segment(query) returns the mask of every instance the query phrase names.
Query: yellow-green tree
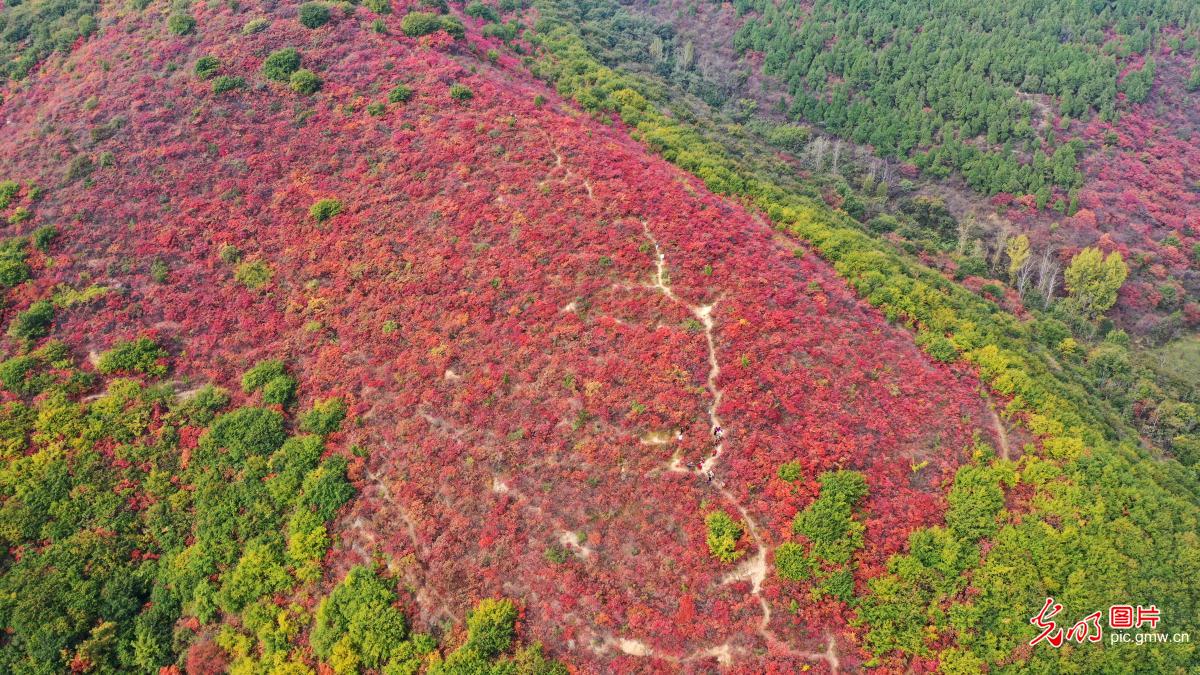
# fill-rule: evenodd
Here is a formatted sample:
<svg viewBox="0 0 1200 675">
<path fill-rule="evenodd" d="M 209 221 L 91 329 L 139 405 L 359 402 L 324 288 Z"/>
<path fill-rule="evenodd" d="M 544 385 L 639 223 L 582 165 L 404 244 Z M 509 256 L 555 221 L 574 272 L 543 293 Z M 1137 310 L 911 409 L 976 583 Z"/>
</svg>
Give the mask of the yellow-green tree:
<svg viewBox="0 0 1200 675">
<path fill-rule="evenodd" d="M 1028 236 L 1022 234 L 1008 240 L 1006 247 L 1006 252 L 1009 258 L 1008 272 L 1011 279 L 1015 281 L 1021 268 L 1030 257 L 1030 249 Z"/>
<path fill-rule="evenodd" d="M 1115 304 L 1118 291 L 1128 275 L 1128 267 L 1118 252 L 1112 252 L 1107 256 L 1097 247 L 1087 247 L 1073 258 L 1064 275 L 1066 287 L 1070 295 L 1070 300 L 1076 309 L 1086 318 L 1093 319 L 1100 315 Z"/>
<path fill-rule="evenodd" d="M 744 529 L 741 523 L 735 520 L 723 511 L 718 510 L 708 513 L 705 519 L 707 531 L 706 541 L 711 554 L 723 563 L 730 563 L 742 556 L 744 552 L 736 549 L 738 542 L 743 535 Z"/>
</svg>

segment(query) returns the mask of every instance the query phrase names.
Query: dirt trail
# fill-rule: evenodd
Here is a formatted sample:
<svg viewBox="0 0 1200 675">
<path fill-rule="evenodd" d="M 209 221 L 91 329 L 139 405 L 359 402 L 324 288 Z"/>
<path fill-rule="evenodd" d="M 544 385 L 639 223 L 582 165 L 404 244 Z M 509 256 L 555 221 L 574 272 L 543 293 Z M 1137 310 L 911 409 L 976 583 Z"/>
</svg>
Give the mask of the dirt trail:
<svg viewBox="0 0 1200 675">
<path fill-rule="evenodd" d="M 404 523 L 408 537 L 412 544 L 416 567 L 407 571 L 401 570 L 394 559 L 388 557 L 387 566 L 392 573 L 404 573 L 417 589 L 415 598 L 423 619 L 432 622 L 441 620 L 455 621 L 455 616 L 445 598 L 421 578 L 429 573 L 425 562 L 429 556 L 429 551 L 422 543 L 417 532 L 416 524 L 410 515 L 394 497 L 388 479 L 390 465 L 386 463 L 373 469 L 366 466 L 363 475 L 364 493 L 375 491 L 373 497 L 386 506 L 388 514 Z M 376 555 L 380 537 L 360 513 L 349 522 L 342 535 L 342 545 L 350 544 L 347 549 L 365 561 L 370 561 Z"/>
<path fill-rule="evenodd" d="M 746 533 L 755 547 L 755 553 L 721 581 L 726 584 L 748 579 L 751 585 L 750 594 L 758 600 L 762 614 L 758 632 L 768 644 L 792 656 L 814 660 L 825 660 L 835 674 L 839 668 L 835 642 L 831 635 L 826 651 L 821 653 L 793 650 L 770 629 L 772 614 L 769 602 L 761 592 L 767 571 L 767 546 L 760 534 L 758 524 L 736 496 L 718 480 L 712 479 L 711 483 L 726 502 L 733 506 L 746 526 Z M 655 270 L 650 288 L 659 292 L 669 300 L 687 309 L 702 325 L 708 352 L 709 370 L 705 385 L 711 398 L 707 410 L 710 426 L 714 433 L 723 428 L 718 412 L 723 398 L 723 390 L 718 385 L 721 369 L 716 347 L 715 324 L 712 313 L 721 297 L 707 305 L 690 304 L 676 295 L 670 285 L 665 254 L 646 221 L 642 221 L 643 232 L 653 245 L 655 253 Z M 717 436 L 713 454 L 693 470 L 683 466 L 678 455 L 674 456 L 667 465 L 667 471 L 694 474 L 707 478 L 720 461 L 726 450 L 726 443 L 723 436 Z M 732 664 L 733 649 L 727 642 L 717 646 L 695 651 L 682 661 L 716 657 L 721 664 Z"/>
<path fill-rule="evenodd" d="M 656 255 L 656 268 L 651 288 L 658 291 L 673 302 L 686 308 L 703 326 L 708 350 L 709 372 L 705 383 L 712 400 L 708 408 L 710 429 L 714 431 L 722 428 L 721 421 L 717 413 L 724 393 L 716 384 L 720 374 L 720 366 L 716 353 L 712 313 L 717 301 L 707 305 L 692 305 L 678 297 L 669 285 L 666 270 L 666 259 L 657 240 L 651 232 L 647 223 L 643 222 L 643 232 L 653 245 Z M 702 475 L 712 470 L 725 450 L 723 439 L 718 438 L 713 455 L 704 461 L 696 471 Z"/>
<path fill-rule="evenodd" d="M 1011 451 L 1007 431 L 997 412 L 993 401 L 989 397 L 988 405 L 993 427 L 999 443 L 1001 452 L 1001 457 L 1005 460 L 1011 459 Z"/>
</svg>

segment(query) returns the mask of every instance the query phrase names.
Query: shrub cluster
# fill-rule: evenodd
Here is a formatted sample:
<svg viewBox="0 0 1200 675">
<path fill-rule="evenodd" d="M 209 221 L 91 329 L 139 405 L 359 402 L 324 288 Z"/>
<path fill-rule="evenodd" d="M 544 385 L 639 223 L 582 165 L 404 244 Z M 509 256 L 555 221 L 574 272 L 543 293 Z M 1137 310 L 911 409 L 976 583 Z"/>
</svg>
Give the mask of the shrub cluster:
<svg viewBox="0 0 1200 675">
<path fill-rule="evenodd" d="M 298 12 L 298 17 L 301 24 L 306 27 L 312 29 L 318 28 L 326 24 L 330 19 L 330 14 L 329 9 L 325 4 L 317 2 L 307 2 L 300 6 Z"/>
<path fill-rule="evenodd" d="M 417 37 L 443 30 L 458 39 L 465 36 L 465 27 L 457 18 L 428 12 L 411 12 L 404 17 L 401 22 L 401 30 L 407 37 Z"/>
<path fill-rule="evenodd" d="M 267 79 L 280 82 L 287 82 L 293 74 L 300 68 L 302 57 L 295 48 L 283 48 L 272 52 L 264 61 L 261 67 L 262 73 Z"/>
<path fill-rule="evenodd" d="M 243 391 L 248 394 L 261 390 L 264 402 L 269 404 L 288 405 L 294 400 L 297 382 L 289 373 L 281 360 L 267 360 L 259 362 L 244 374 L 242 381 Z"/>
<path fill-rule="evenodd" d="M 311 95 L 320 89 L 322 85 L 322 80 L 313 71 L 306 69 L 301 69 L 292 73 L 289 81 L 291 89 L 296 92 L 303 95 Z"/>
<path fill-rule="evenodd" d="M 97 371 L 103 374 L 109 374 L 121 372 L 134 372 L 160 376 L 166 374 L 167 370 L 165 363 L 168 354 L 151 339 L 143 336 L 131 341 L 119 341 L 108 351 L 101 355 L 97 364 Z"/>
<path fill-rule="evenodd" d="M 343 209 L 343 205 L 341 201 L 333 198 L 323 198 L 314 203 L 309 210 L 309 215 L 318 222 L 323 222 L 341 213 Z"/>
</svg>

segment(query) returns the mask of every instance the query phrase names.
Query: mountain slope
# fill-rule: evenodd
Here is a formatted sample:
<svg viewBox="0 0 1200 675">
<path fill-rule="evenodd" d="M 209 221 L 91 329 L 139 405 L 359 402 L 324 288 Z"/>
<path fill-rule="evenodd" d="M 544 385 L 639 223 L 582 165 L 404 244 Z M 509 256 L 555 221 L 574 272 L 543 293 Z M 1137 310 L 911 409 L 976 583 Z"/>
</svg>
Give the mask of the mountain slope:
<svg viewBox="0 0 1200 675">
<path fill-rule="evenodd" d="M 6 319 L 67 287 L 110 289 L 98 300 L 58 308 L 51 332 L 80 359 L 142 334 L 167 347 L 180 390 L 207 380 L 237 390 L 240 374 L 261 359 L 282 358 L 299 381 L 301 407 L 334 395 L 348 402 L 348 422 L 329 437 L 330 453 L 369 456 L 350 467 L 358 496 L 331 522 L 332 546 L 323 577 L 299 591 L 310 598 L 328 593 L 353 564 L 379 564 L 417 628 L 439 634 L 482 598 L 508 596 L 522 607 L 522 634 L 581 671 L 667 669 L 716 661 L 743 669 L 849 666 L 859 658 L 844 642 L 846 606 L 824 582 L 843 577 L 859 588 L 905 545 L 908 531 L 939 523 L 948 482 L 979 440 L 1001 443 L 977 381 L 966 370 L 933 362 L 810 252 L 777 238 L 768 225 L 631 141 L 623 131 L 582 115 L 519 69 L 516 57 L 470 28 L 468 41 L 440 32 L 414 39 L 402 36 L 402 12 L 383 17 L 388 33 L 371 31 L 366 9 L 334 7 L 330 24 L 309 30 L 289 4 L 262 15 L 271 25 L 258 32 L 242 30 L 259 12 L 195 6 L 196 32 L 175 36 L 162 9 L 104 8 L 98 32 L 65 57 L 54 56 L 4 97 L 0 175 L 43 187 L 36 199 L 26 187 L 5 213 L 27 210 L 10 235 L 55 223 L 61 233 L 28 282 L 10 292 Z M 824 561 L 807 581 L 786 584 L 767 565 L 777 545 L 815 543 L 790 521 L 828 490 L 835 470 L 861 471 L 868 491 L 847 516 L 863 541 L 845 566 Z M 301 94 L 261 74 L 268 53 L 291 46 L 323 83 L 315 94 Z M 741 523 L 727 563 L 709 556 L 705 520 L 716 510 Z M 184 607 L 182 621 L 203 636 L 239 620 L 229 614 L 196 622 Z M 207 55 L 220 62 L 211 80 L 197 75 L 196 63 Z M 164 567 L 180 553 L 151 542 Z M 397 84 L 412 89 L 408 101 L 388 101 Z M 220 569 L 213 582 L 226 584 L 233 570 Z"/>
</svg>

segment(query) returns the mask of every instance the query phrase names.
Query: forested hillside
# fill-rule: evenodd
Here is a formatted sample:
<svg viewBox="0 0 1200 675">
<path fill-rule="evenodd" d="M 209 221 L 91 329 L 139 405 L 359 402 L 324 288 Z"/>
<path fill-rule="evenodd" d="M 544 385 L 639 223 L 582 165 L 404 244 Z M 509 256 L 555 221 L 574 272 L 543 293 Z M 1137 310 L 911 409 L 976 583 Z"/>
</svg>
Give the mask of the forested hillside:
<svg viewBox="0 0 1200 675">
<path fill-rule="evenodd" d="M 764 53 L 764 69 L 786 81 L 793 96 L 788 111 L 889 156 L 913 157 L 918 166 L 934 173 L 958 169 L 972 186 L 989 194 L 1070 191 L 1079 188 L 1083 178 L 1076 168 L 1078 147 L 1055 135 L 1073 119 L 1114 119 L 1121 101 L 1141 102 L 1148 95 L 1155 71 L 1153 56 L 1135 68 L 1126 68 L 1129 57 L 1151 54 L 1155 41 L 1166 32 L 1173 33 L 1173 47 L 1190 54 L 1200 48 L 1200 7 L 1182 0 L 1127 0 L 1111 3 L 1017 1 L 992 3 L 946 0 L 924 3 L 889 1 L 850 3 L 839 0 L 776 3 L 741 0 L 733 4 L 741 14 L 752 13 L 734 38 L 737 48 Z M 1036 95 L 1048 95 L 1055 111 L 1038 110 Z M 1054 111 L 1065 119 L 1052 126 Z"/>
<path fill-rule="evenodd" d="M 1058 599 L 1062 629 L 1113 604 L 1156 605 L 1166 632 L 1200 634 L 1200 439 L 1191 374 L 1163 364 L 1192 345 L 1143 350 L 1109 319 L 1140 269 L 1129 250 L 1089 241 L 1059 258 L 1033 233 L 1010 232 L 997 259 L 946 205 L 912 188 L 865 187 L 867 154 L 833 172 L 802 159 L 825 130 L 761 115 L 729 85 L 689 69 L 696 57 L 674 31 L 604 0 L 219 4 L 29 0 L 0 7 L 0 189 L 3 356 L 0 360 L 0 672 L 317 673 L 884 672 L 1120 672 L 1133 664 L 1164 673 L 1200 668 L 1193 643 L 1029 645 L 1045 598 Z M 1181 40 L 1162 70 L 1179 80 L 1191 5 L 1163 3 L 1110 11 L 1108 31 L 1081 5 L 1059 11 L 1080 32 L 1058 36 L 1020 4 L 970 10 L 959 32 L 1032 21 L 1004 76 L 961 86 L 1006 111 L 1018 74 L 1036 73 L 1045 96 L 1076 97 L 1075 121 L 1001 130 L 994 148 L 965 134 L 983 113 L 943 101 L 934 144 L 903 151 L 926 170 L 965 147 L 1067 199 L 1083 173 L 1106 171 L 1097 155 L 1062 151 L 1105 142 L 1122 172 L 1170 173 L 1179 247 L 1190 245 L 1188 168 L 1152 158 L 1176 142 L 1124 133 L 1113 114 L 1189 120 L 1186 108 L 1130 108 L 1127 66 L 1175 29 Z M 806 9 L 866 53 L 827 35 L 814 57 L 837 83 L 897 36 L 946 47 L 920 76 L 945 83 L 971 80 L 970 51 L 951 33 L 916 31 L 908 4 L 870 3 L 855 21 L 830 4 Z M 792 41 L 766 14 L 800 10 L 744 6 L 747 30 Z M 895 133 L 917 116 L 884 91 L 875 92 L 895 115 Z M 1036 263 L 1054 286 L 1041 303 L 1042 283 L 1016 288 Z M 1123 185 L 1105 173 L 1092 214 Z M 1131 197 L 1151 205 L 1164 196 L 1146 183 Z M 804 90 L 815 102 L 827 97 L 805 73 Z"/>
<path fill-rule="evenodd" d="M 1019 2 L 983 7 L 967 3 L 872 3 L 860 10 L 843 3 L 735 5 L 666 0 L 654 3 L 588 3 L 582 34 L 604 64 L 629 69 L 699 97 L 710 115 L 716 112 L 785 153 L 784 166 L 812 173 L 815 183 L 827 185 L 823 198 L 886 237 L 900 239 L 958 278 L 975 277 L 1008 285 L 1026 305 L 1044 307 L 1069 292 L 1060 275 L 1073 257 L 1089 245 L 1119 252 L 1131 268 L 1112 318 L 1139 342 L 1163 344 L 1195 331 L 1199 318 L 1196 238 L 1200 176 L 1190 158 L 1195 151 L 1200 65 L 1197 61 L 1194 7 L 1187 3 L 1055 3 L 1049 8 Z M 1023 233 L 1032 253 L 1021 269 L 1007 270 L 1009 240 Z M 1107 92 L 1100 102 L 1078 107 L 1082 91 Z M 903 133 L 910 139 L 900 149 L 889 136 Z"/>
</svg>

